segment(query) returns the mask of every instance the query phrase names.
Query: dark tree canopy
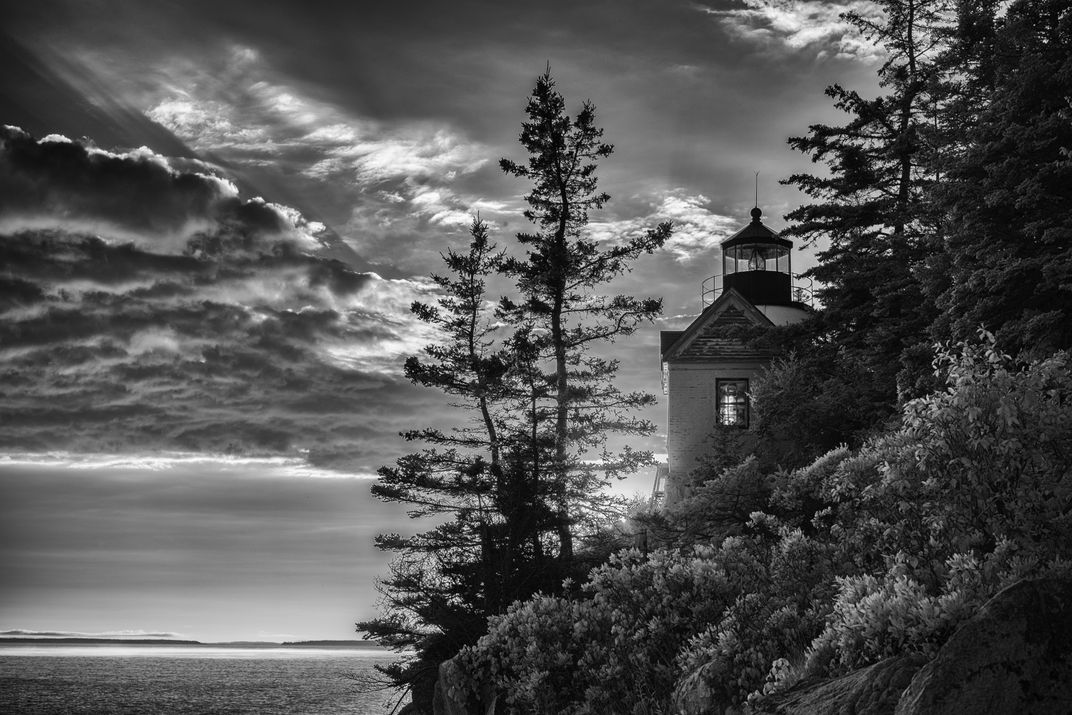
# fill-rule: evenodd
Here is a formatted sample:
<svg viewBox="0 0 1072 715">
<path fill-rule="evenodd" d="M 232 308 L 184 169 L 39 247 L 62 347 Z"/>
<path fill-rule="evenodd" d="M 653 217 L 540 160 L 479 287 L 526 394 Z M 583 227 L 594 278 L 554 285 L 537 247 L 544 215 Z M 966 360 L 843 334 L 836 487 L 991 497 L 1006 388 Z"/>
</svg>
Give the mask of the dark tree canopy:
<svg viewBox="0 0 1072 715">
<path fill-rule="evenodd" d="M 811 200 L 790 213 L 787 234 L 821 248 L 812 276 L 820 282 L 821 309 L 806 324 L 785 331 L 785 344 L 795 350 L 792 382 L 776 371 L 761 389 L 760 428 L 790 429 L 802 411 L 816 416 L 801 428 L 800 455 L 814 454 L 841 441 L 855 442 L 907 401 L 936 387 L 932 364 L 936 342 L 972 340 L 982 327 L 996 334 L 1000 349 L 1038 357 L 1071 345 L 1072 157 L 1072 76 L 1069 7 L 1059 0 L 1020 0 L 1006 7 L 992 0 L 888 0 L 878 21 L 851 14 L 847 17 L 887 52 L 879 76 L 882 93 L 873 99 L 835 84 L 826 91 L 848 118 L 843 125 L 816 125 L 789 143 L 822 165 L 825 171 L 788 177 Z"/>
<path fill-rule="evenodd" d="M 849 116 L 841 126 L 813 125 L 805 136 L 790 138 L 790 145 L 826 166 L 826 173 L 792 175 L 784 182 L 798 187 L 813 200 L 788 214 L 787 236 L 799 236 L 811 245 L 829 244 L 819 252 L 819 265 L 808 273 L 822 283 L 817 293 L 824 306 L 814 320 L 814 330 L 828 350 L 823 362 L 844 361 L 867 374 L 877 401 L 891 411 L 898 397 L 916 393 L 918 374 L 928 372 L 930 358 L 925 329 L 933 319 L 933 308 L 921 287 L 915 271 L 934 248 L 936 222 L 928 198 L 935 181 L 934 163 L 941 140 L 933 129 L 942 32 L 950 14 L 948 0 L 884 0 L 880 22 L 850 12 L 846 17 L 887 53 L 878 75 L 884 94 L 872 99 L 836 84 L 826 89 L 835 106 Z"/>
<path fill-rule="evenodd" d="M 487 314 L 485 282 L 502 257 L 490 242 L 485 224 L 475 220 L 467 253 L 449 251 L 442 257 L 451 274 L 431 276 L 442 293 L 436 306 L 415 302 L 411 309 L 422 320 L 439 329 L 445 341 L 425 347 L 423 355 L 408 358 L 404 374 L 417 384 L 437 389 L 452 397 L 468 419 L 449 432 L 425 428 L 403 433 L 404 440 L 429 445 L 379 470 L 380 478 L 371 491 L 377 498 L 411 505 L 410 516 L 449 517 L 435 528 L 408 538 L 391 533 L 377 537 L 377 547 L 398 553 L 389 576 L 381 581 L 384 617 L 357 625 L 359 629 L 397 649 L 415 648 L 419 657 L 400 660 L 383 670 L 392 683 L 410 688 L 416 701 L 430 701 L 440 663 L 484 633 L 487 617 L 527 592 L 516 587 L 516 572 L 524 568 L 521 548 L 503 550 L 502 526 L 521 506 L 509 503 L 513 497 L 503 465 L 500 431 L 493 410 L 505 391 L 506 358 L 494 349 L 493 326 Z"/>
<path fill-rule="evenodd" d="M 989 14 L 975 15 L 963 44 L 969 50 L 984 48 L 988 53 L 986 63 L 967 67 L 972 85 L 989 88 L 986 101 L 964 132 L 961 152 L 950 164 L 939 196 L 947 220 L 944 253 L 935 258 L 931 286 L 941 310 L 934 323 L 934 336 L 942 340 L 966 340 L 982 326 L 995 333 L 1001 349 L 1041 356 L 1072 346 L 1072 106 L 1072 6 L 1061 0 L 1035 0 L 1014 3 L 1001 19 Z"/>
</svg>

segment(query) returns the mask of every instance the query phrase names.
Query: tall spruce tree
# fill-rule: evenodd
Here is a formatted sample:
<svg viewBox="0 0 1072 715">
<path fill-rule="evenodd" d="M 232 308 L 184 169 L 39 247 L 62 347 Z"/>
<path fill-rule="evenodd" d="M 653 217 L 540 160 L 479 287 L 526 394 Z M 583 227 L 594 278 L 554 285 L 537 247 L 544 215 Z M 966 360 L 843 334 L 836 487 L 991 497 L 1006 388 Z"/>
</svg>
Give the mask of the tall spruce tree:
<svg viewBox="0 0 1072 715">
<path fill-rule="evenodd" d="M 812 344 L 803 353 L 816 355 L 816 367 L 840 365 L 823 379 L 834 380 L 850 375 L 862 403 L 870 401 L 869 420 L 891 411 L 897 399 L 918 393 L 917 379 L 929 372 L 930 350 L 925 330 L 935 315 L 915 272 L 933 249 L 937 228 L 927 198 L 936 177 L 935 163 L 942 139 L 934 129 L 934 114 L 941 100 L 936 94 L 941 66 L 939 61 L 950 16 L 950 0 L 882 0 L 880 20 L 849 12 L 845 17 L 885 52 L 885 60 L 877 74 L 884 93 L 872 100 L 836 84 L 826 89 L 836 107 L 850 116 L 842 126 L 813 125 L 806 136 L 790 138 L 789 144 L 827 166 L 825 174 L 794 174 L 783 182 L 798 187 L 813 200 L 789 213 L 786 234 L 801 237 L 806 244 L 830 243 L 818 254 L 819 265 L 809 273 L 823 284 L 817 293 L 824 306 L 812 323 Z"/>
<path fill-rule="evenodd" d="M 428 445 L 379 470 L 380 478 L 371 491 L 379 499 L 411 505 L 411 517 L 437 516 L 442 522 L 430 530 L 411 537 L 388 534 L 377 537 L 376 547 L 399 554 L 390 566 L 391 574 L 379 583 L 385 616 L 356 626 L 386 645 L 415 652 L 382 669 L 392 684 L 411 689 L 413 702 L 429 712 L 439 664 L 486 632 L 486 618 L 503 611 L 509 603 L 548 586 L 548 579 L 542 578 L 540 536 L 542 509 L 515 452 L 524 449 L 515 435 L 518 420 L 504 421 L 502 411 L 517 387 L 511 387 L 514 357 L 504 354 L 494 335 L 495 328 L 486 293 L 486 277 L 501 264 L 502 256 L 490 242 L 486 224 L 476 220 L 471 227 L 471 243 L 464 254 L 450 250 L 443 256 L 449 274 L 431 276 L 442 294 L 435 305 L 414 302 L 413 313 L 443 334 L 443 342 L 427 346 L 421 355 L 408 358 L 403 372 L 413 382 L 445 392 L 468 419 L 451 430 L 424 428 L 403 433 L 404 440 Z"/>
<path fill-rule="evenodd" d="M 557 519 L 559 558 L 568 567 L 574 556 L 573 528 L 609 474 L 632 471 L 651 457 L 627 449 L 613 456 L 603 451 L 598 472 L 585 457 L 603 448 L 608 432 L 643 434 L 653 431 L 654 426 L 633 416 L 631 411 L 655 401 L 650 394 L 620 392 L 612 383 L 619 364 L 592 353 L 596 347 L 632 333 L 639 324 L 652 320 L 661 311 L 661 299 L 601 295 L 595 292 L 630 269 L 633 260 L 662 246 L 672 231 L 669 223 L 610 245 L 602 245 L 583 234 L 590 210 L 603 207 L 610 197 L 597 189 L 596 163 L 613 152 L 612 146 L 602 141 L 603 129 L 596 127 L 594 106 L 587 101 L 572 120 L 548 70 L 540 76 L 528 101 L 520 141 L 529 154 L 525 163 L 503 158 L 499 164 L 506 173 L 532 182 L 525 216 L 535 227 L 535 231 L 516 235 L 520 244 L 528 249 L 526 257 L 505 260 L 504 271 L 516 278 L 519 300 L 503 300 L 502 312 L 527 335 L 528 347 L 548 363 L 540 395 L 546 397 L 553 420 L 549 473 Z"/>
<path fill-rule="evenodd" d="M 651 394 L 620 391 L 613 383 L 618 363 L 592 351 L 657 316 L 662 301 L 596 293 L 604 284 L 628 271 L 630 261 L 661 246 L 672 231 L 668 222 L 642 235 L 604 246 L 583 235 L 590 209 L 602 207 L 609 197 L 596 191 L 596 161 L 612 153 L 594 122 L 594 108 L 589 103 L 571 120 L 548 72 L 543 74 L 529 100 L 521 140 L 530 155 L 526 166 L 503 159 L 504 172 L 533 181 L 525 215 L 538 230 L 517 235 L 527 255 L 507 258 L 490 243 L 486 224 L 474 221 L 468 252 L 443 255 L 449 274 L 432 276 L 442 295 L 434 306 L 415 302 L 412 312 L 437 329 L 444 339 L 405 361 L 405 375 L 416 383 L 447 393 L 470 419 L 451 430 L 421 429 L 404 433 L 403 438 L 426 446 L 381 469 L 372 493 L 380 499 L 409 504 L 411 517 L 438 516 L 440 525 L 410 538 L 388 533 L 377 538 L 377 547 L 397 553 L 389 576 L 381 581 L 383 617 L 357 625 L 359 630 L 409 654 L 382 670 L 391 683 L 411 690 L 413 712 L 430 712 L 439 665 L 486 632 L 486 619 L 538 591 L 560 592 L 564 578 L 585 569 L 576 552 L 575 529 L 610 503 L 600 490 L 610 478 L 649 462 L 650 454 L 626 448 L 612 455 L 605 447 L 608 433 L 646 434 L 655 428 L 632 411 L 653 401 Z M 515 277 L 518 291 L 489 312 L 486 283 L 492 272 Z"/>
<path fill-rule="evenodd" d="M 1072 77 L 1072 8 L 1066 0 L 1017 0 L 1000 17 L 993 2 L 964 2 L 956 47 L 965 59 L 963 84 L 972 90 L 956 118 L 961 128 L 957 153 L 953 156 L 938 196 L 946 222 L 944 252 L 932 258 L 929 288 L 941 310 L 933 325 L 933 336 L 941 340 L 970 340 L 981 325 L 995 334 L 1000 348 L 1007 352 L 1042 356 L 1072 345 Z"/>
</svg>

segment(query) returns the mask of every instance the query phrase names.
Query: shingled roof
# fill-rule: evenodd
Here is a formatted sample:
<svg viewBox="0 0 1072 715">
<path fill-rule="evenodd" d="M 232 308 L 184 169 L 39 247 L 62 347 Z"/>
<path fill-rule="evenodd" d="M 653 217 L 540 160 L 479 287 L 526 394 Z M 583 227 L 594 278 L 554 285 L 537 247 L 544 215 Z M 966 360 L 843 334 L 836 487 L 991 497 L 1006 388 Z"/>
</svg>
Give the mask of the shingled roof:
<svg viewBox="0 0 1072 715">
<path fill-rule="evenodd" d="M 735 326 L 769 326 L 774 324 L 734 289 L 730 288 L 702 312 L 685 331 L 662 331 L 661 336 L 661 362 L 708 362 L 714 360 L 765 359 L 770 357 L 769 353 L 751 347 L 744 340 L 728 336 L 724 328 Z"/>
</svg>

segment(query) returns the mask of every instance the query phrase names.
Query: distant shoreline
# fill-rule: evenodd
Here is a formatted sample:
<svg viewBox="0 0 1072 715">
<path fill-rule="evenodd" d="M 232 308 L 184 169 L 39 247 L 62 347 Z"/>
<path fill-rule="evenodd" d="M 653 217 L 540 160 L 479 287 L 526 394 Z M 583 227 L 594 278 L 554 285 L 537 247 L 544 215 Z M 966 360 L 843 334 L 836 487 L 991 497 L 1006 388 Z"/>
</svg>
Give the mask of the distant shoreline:
<svg viewBox="0 0 1072 715">
<path fill-rule="evenodd" d="M 78 645 L 173 646 L 253 648 L 337 648 L 373 650 L 385 650 L 384 646 L 373 640 L 320 640 L 285 642 L 243 641 L 217 642 L 205 642 L 193 640 L 163 639 L 122 639 L 100 638 L 58 637 L 0 637 L 0 645 L 62 645 L 67 646 Z"/>
</svg>

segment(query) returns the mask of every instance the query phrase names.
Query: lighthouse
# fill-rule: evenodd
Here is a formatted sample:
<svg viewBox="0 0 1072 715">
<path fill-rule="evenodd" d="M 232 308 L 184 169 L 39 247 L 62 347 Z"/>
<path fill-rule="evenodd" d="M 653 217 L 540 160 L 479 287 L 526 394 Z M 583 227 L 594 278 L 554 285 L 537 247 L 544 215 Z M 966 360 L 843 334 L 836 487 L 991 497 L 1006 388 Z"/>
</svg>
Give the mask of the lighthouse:
<svg viewBox="0 0 1072 715">
<path fill-rule="evenodd" d="M 667 463 L 657 471 L 654 495 L 670 505 L 689 493 L 688 475 L 713 448 L 712 434 L 717 428 L 750 429 L 749 385 L 773 357 L 770 353 L 749 343 L 742 335 L 742 328 L 767 328 L 799 322 L 811 313 L 811 291 L 792 273 L 791 256 L 793 244 L 762 223 L 762 212 L 757 206 L 751 210 L 751 222 L 721 242 L 720 272 L 704 281 L 701 287 L 701 312 L 685 330 L 661 332 L 661 363 L 667 406 Z"/>
</svg>

